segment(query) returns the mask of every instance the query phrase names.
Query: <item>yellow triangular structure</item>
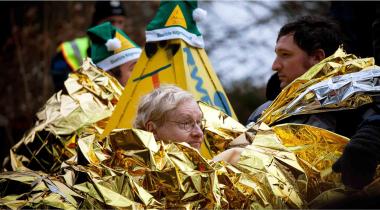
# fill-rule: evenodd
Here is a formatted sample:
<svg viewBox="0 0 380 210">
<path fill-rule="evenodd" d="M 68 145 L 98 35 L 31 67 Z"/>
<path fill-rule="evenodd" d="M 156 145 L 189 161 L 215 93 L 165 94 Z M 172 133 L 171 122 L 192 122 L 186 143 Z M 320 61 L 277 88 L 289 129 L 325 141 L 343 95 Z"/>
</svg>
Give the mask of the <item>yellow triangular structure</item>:
<svg viewBox="0 0 380 210">
<path fill-rule="evenodd" d="M 177 5 L 174 10 L 173 10 L 166 23 L 165 22 L 165 27 L 173 26 L 178 25 L 176 26 L 181 26 L 186 29 L 187 29 L 187 26 L 186 21 L 179 5 Z"/>
<path fill-rule="evenodd" d="M 116 107 L 106 128 L 102 134 L 101 138 L 105 138 L 114 128 L 131 128 L 136 114 L 138 104 L 142 96 L 148 93 L 162 84 L 174 84 L 192 93 L 196 99 L 217 107 L 229 115 L 236 119 L 236 116 L 227 98 L 222 86 L 209 61 L 204 49 L 192 47 L 184 41 L 179 39 L 150 43 L 159 48 L 149 59 L 145 48 L 135 66 L 131 76 Z"/>
<path fill-rule="evenodd" d="M 121 34 L 118 32 L 115 33 L 115 38 L 118 38 L 119 39 L 121 43 L 121 47 L 113 52 L 115 53 L 113 54 L 116 54 L 122 51 L 132 48 L 136 48 L 136 46 L 135 46 L 126 38 Z"/>
</svg>

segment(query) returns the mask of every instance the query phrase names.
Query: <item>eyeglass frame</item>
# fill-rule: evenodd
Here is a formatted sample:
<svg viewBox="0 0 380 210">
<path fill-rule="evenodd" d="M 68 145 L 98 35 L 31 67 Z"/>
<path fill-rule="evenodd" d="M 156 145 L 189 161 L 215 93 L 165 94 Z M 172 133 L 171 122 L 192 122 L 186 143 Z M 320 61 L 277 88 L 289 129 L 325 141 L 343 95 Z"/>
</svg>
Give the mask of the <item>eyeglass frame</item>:
<svg viewBox="0 0 380 210">
<path fill-rule="evenodd" d="M 201 121 L 200 119 L 200 124 L 197 123 L 196 121 L 192 120 L 191 119 L 191 124 L 186 124 L 190 122 L 190 121 L 182 122 L 176 121 L 172 121 L 168 120 L 165 122 L 169 122 L 176 123 L 179 127 L 179 128 L 187 132 L 191 132 L 195 127 L 195 125 L 199 125 L 198 126 L 202 131 L 204 131 L 206 124 L 206 119 L 202 119 Z M 187 129 L 186 130 L 186 125 L 187 125 L 191 126 Z"/>
</svg>

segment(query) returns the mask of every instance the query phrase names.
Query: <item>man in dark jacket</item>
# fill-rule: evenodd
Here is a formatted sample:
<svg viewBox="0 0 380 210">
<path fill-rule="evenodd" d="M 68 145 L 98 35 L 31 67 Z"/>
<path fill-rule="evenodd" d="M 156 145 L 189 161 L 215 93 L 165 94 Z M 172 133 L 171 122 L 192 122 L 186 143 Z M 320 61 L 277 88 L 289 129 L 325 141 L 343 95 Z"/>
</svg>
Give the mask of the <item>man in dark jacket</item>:
<svg viewBox="0 0 380 210">
<path fill-rule="evenodd" d="M 340 30 L 338 25 L 327 19 L 318 17 L 306 16 L 292 22 L 288 23 L 281 28 L 278 35 L 275 49 L 276 57 L 272 65 L 272 69 L 277 72 L 272 77 L 273 82 L 268 83 L 267 91 L 270 96 L 267 100 L 271 100 L 265 103 L 254 111 L 248 119 L 248 123 L 257 121 L 263 110 L 268 107 L 280 90 L 304 73 L 315 64 L 334 53 L 342 43 Z"/>
<path fill-rule="evenodd" d="M 274 123 L 272 125 L 284 123 L 298 123 L 311 125 L 326 129 L 352 139 L 345 148 L 342 156 L 333 166 L 334 171 L 342 173 L 342 181 L 346 185 L 356 189 L 360 189 L 371 182 L 375 173 L 376 167 L 380 158 L 380 113 L 379 98 L 373 97 L 374 101 L 373 103 L 361 106 L 359 108 L 340 111 L 298 115 L 285 118 Z M 308 69 L 334 53 L 338 48 L 341 43 L 339 27 L 330 20 L 308 16 L 287 24 L 282 27 L 278 35 L 276 47 L 275 46 L 276 57 L 273 63 L 272 67 L 278 74 L 281 90 L 297 78 L 304 74 Z M 254 123 L 258 120 L 262 113 L 272 102 L 267 102 L 256 110 L 250 117 L 248 123 Z"/>
<path fill-rule="evenodd" d="M 81 66 L 82 62 L 87 56 L 90 57 L 88 50 L 90 46 L 90 40 L 88 36 L 82 36 L 84 37 L 79 37 L 73 40 L 63 42 L 59 46 L 56 53 L 52 59 L 51 68 L 50 72 L 52 76 L 54 85 L 56 91 L 63 89 L 64 85 L 64 81 L 68 78 L 68 74 L 76 70 Z M 109 22 L 116 27 L 123 30 L 127 23 L 126 14 L 124 9 L 120 1 L 97 1 L 95 4 L 95 12 L 94 12 L 91 26 L 94 26 L 104 22 Z M 119 77 L 120 72 L 117 72 L 112 76 Z"/>
</svg>

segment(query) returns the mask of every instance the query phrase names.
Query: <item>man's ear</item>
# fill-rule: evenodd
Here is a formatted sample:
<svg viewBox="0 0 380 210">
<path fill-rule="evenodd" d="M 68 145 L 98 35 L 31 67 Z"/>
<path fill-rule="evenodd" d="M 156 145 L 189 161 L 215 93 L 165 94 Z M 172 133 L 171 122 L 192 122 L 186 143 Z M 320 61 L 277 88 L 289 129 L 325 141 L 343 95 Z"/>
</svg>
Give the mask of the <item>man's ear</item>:
<svg viewBox="0 0 380 210">
<path fill-rule="evenodd" d="M 318 63 L 324 59 L 326 58 L 326 57 L 325 53 L 323 49 L 318 49 L 314 51 L 312 55 L 313 59 L 313 65 L 317 64 Z"/>
<path fill-rule="evenodd" d="M 156 134 L 156 127 L 154 123 L 155 122 L 149 121 L 148 121 L 145 126 L 146 130 L 153 133 L 154 134 Z"/>
</svg>

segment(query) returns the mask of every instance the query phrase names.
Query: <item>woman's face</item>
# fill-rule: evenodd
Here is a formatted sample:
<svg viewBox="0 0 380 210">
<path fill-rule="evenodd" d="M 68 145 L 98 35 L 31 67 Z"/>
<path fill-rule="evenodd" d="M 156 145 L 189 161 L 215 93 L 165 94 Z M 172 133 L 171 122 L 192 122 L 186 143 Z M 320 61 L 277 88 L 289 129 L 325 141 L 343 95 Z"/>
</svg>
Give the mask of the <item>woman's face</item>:
<svg viewBox="0 0 380 210">
<path fill-rule="evenodd" d="M 202 125 L 203 115 L 197 103 L 193 100 L 188 100 L 179 104 L 177 108 L 169 112 L 166 117 L 166 121 L 160 126 L 156 128 L 153 132 L 156 138 L 162 140 L 173 142 L 186 142 L 196 149 L 199 149 L 202 141 L 203 137 Z"/>
<path fill-rule="evenodd" d="M 133 69 L 137 61 L 137 58 L 136 60 L 130 61 L 120 66 L 120 68 L 121 74 L 119 78 L 117 78 L 121 84 L 125 87 L 130 76 L 131 76 L 132 72 Z"/>
</svg>

